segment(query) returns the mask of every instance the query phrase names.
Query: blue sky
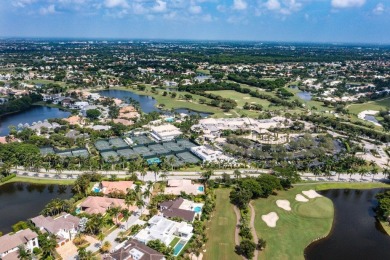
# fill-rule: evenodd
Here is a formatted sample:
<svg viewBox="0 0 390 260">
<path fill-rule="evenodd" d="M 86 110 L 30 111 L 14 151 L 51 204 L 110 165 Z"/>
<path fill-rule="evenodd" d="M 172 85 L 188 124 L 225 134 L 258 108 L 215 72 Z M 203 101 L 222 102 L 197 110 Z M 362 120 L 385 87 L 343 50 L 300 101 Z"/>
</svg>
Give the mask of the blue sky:
<svg viewBox="0 0 390 260">
<path fill-rule="evenodd" d="M 390 43 L 390 0 L 0 0 L 0 36 L 53 37 L 145 38 L 160 39 L 199 39 L 222 40 L 293 41 L 330 42 Z"/>
</svg>

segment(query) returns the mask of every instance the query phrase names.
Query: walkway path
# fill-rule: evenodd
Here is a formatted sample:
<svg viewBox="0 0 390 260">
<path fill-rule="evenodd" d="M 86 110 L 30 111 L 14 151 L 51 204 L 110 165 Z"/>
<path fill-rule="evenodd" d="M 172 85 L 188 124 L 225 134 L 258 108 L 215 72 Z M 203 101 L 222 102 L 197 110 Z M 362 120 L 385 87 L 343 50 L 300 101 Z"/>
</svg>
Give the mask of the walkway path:
<svg viewBox="0 0 390 260">
<path fill-rule="evenodd" d="M 257 244 L 258 242 L 258 237 L 254 226 L 255 218 L 255 210 L 250 201 L 249 203 L 249 207 L 251 215 L 250 222 L 250 226 L 251 232 L 253 236 L 254 243 Z M 258 255 L 259 251 L 256 249 L 254 253 L 254 259 L 258 259 Z"/>
<path fill-rule="evenodd" d="M 235 238 L 235 244 L 238 245 L 240 244 L 239 234 L 240 228 L 239 229 L 240 221 L 240 212 L 238 208 L 234 205 L 233 208 L 236 215 L 236 221 Z"/>
</svg>

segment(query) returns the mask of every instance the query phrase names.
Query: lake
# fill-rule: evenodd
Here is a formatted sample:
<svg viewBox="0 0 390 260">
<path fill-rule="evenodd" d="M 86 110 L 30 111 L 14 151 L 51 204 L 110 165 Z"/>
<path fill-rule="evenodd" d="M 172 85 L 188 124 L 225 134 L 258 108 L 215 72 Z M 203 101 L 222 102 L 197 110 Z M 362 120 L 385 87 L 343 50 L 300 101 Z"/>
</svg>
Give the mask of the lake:
<svg viewBox="0 0 390 260">
<path fill-rule="evenodd" d="M 310 92 L 302 91 L 303 92 L 299 92 L 298 91 L 297 96 L 306 101 L 310 101 L 312 98 L 312 94 Z"/>
<path fill-rule="evenodd" d="M 335 190 L 330 190 L 319 192 L 323 195 L 332 200 L 335 208 L 335 217 L 331 234 L 326 238 L 318 241 L 309 246 L 305 251 L 306 259 L 312 260 L 329 259 L 335 260 L 356 259 L 390 259 L 390 237 L 382 229 L 375 217 L 375 213 L 373 209 L 376 205 L 375 195 L 384 189 L 358 190 L 348 190 L 339 189 Z"/>
<path fill-rule="evenodd" d="M 111 90 L 104 90 L 97 92 L 102 96 L 116 98 L 123 100 L 127 103 L 129 98 L 130 98 L 139 102 L 141 110 L 146 113 L 155 112 L 160 112 L 166 114 L 171 114 L 169 113 L 171 112 L 162 110 L 156 107 L 157 102 L 153 97 L 145 95 L 140 95 L 130 91 L 110 89 Z M 202 117 L 207 117 L 210 115 L 209 113 L 199 112 L 188 109 L 180 108 L 176 108 L 178 109 L 174 109 L 174 112 L 187 114 L 190 115 L 194 114 L 198 114 Z"/>
<path fill-rule="evenodd" d="M 55 198 L 67 199 L 72 197 L 71 187 L 69 186 L 34 184 L 18 182 L 13 183 L 8 183 L 0 186 L 0 231 L 4 233 L 4 234 L 12 231 L 12 225 L 20 221 L 25 221 L 30 218 L 37 216 L 48 202 Z"/>
<path fill-rule="evenodd" d="M 61 110 L 57 108 L 54 108 L 42 106 L 33 106 L 29 109 L 21 112 L 8 115 L 0 118 L 0 136 L 5 136 L 10 132 L 8 127 L 12 125 L 17 127 L 19 123 L 23 124 L 27 123 L 31 125 L 34 122 L 42 121 L 46 119 L 59 118 L 64 118 L 68 117 L 71 113 L 66 111 Z"/>
</svg>

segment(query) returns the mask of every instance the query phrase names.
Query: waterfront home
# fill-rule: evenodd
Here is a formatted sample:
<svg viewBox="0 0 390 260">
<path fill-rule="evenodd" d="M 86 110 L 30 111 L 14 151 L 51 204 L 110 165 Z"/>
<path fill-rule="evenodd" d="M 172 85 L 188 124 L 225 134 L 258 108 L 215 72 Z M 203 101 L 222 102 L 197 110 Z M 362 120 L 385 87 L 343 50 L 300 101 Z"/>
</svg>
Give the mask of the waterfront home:
<svg viewBox="0 0 390 260">
<path fill-rule="evenodd" d="M 103 260 L 128 260 L 132 259 L 137 260 L 165 260 L 164 255 L 157 251 L 135 240 L 131 239 L 121 244 L 114 249 L 110 254 L 103 256 Z"/>
<path fill-rule="evenodd" d="M 177 237 L 182 240 L 187 241 L 192 237 L 193 233 L 193 229 L 192 225 L 185 222 L 177 222 L 167 219 L 162 216 L 154 215 L 148 222 L 148 226 L 135 235 L 134 238 L 142 243 L 147 244 L 149 241 L 158 239 L 168 246 L 176 236 Z"/>
<path fill-rule="evenodd" d="M 79 206 L 81 210 L 88 214 L 99 214 L 99 213 L 104 215 L 110 208 L 117 207 L 122 208 L 120 209 L 128 208 L 125 204 L 125 200 L 121 199 L 102 197 L 92 196 L 88 196 Z M 131 210 L 136 210 L 137 208 L 138 207 L 132 206 L 128 209 Z"/>
<path fill-rule="evenodd" d="M 80 218 L 71 215 L 66 213 L 62 213 L 59 217 L 54 218 L 50 216 L 47 217 L 40 215 L 29 220 L 35 225 L 35 227 L 39 228 L 41 232 L 45 232 L 56 235 L 58 244 L 61 245 L 73 239 L 77 233 L 80 222 Z"/>
<path fill-rule="evenodd" d="M 192 184 L 192 180 L 168 180 L 167 186 L 165 189 L 164 193 L 167 194 L 179 195 L 183 192 L 187 194 L 197 195 L 199 194 L 203 194 L 204 192 L 204 186 L 199 184 Z"/>
<path fill-rule="evenodd" d="M 134 184 L 132 181 L 118 181 L 114 182 L 110 181 L 102 181 L 99 186 L 100 190 L 103 194 L 107 195 L 114 192 L 122 193 L 126 194 L 128 190 L 133 188 Z"/>
<path fill-rule="evenodd" d="M 171 200 L 160 203 L 159 208 L 160 206 L 160 212 L 164 217 L 169 218 L 179 218 L 184 220 L 188 222 L 193 222 L 195 218 L 195 216 L 201 214 L 201 211 L 203 204 L 194 202 L 186 199 L 180 198 L 178 198 L 174 200 Z"/>
<path fill-rule="evenodd" d="M 24 246 L 26 250 L 32 252 L 34 248 L 39 248 L 38 239 L 38 234 L 29 229 L 24 229 L 26 230 L 21 230 L 15 233 L 10 233 L 0 237 L 0 259 L 5 260 L 14 260 L 18 259 L 18 252 L 19 246 Z"/>
</svg>

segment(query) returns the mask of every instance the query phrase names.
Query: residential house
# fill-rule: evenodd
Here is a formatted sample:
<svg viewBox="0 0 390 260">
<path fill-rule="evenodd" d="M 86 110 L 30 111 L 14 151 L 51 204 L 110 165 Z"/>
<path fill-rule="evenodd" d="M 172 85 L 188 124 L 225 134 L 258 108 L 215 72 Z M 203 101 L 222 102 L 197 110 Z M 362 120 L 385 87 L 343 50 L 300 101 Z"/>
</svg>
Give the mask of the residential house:
<svg viewBox="0 0 390 260">
<path fill-rule="evenodd" d="M 38 239 L 38 234 L 29 229 L 24 229 L 26 230 L 21 230 L 15 233 L 10 233 L 0 237 L 0 259 L 5 260 L 14 260 L 18 259 L 18 246 L 24 246 L 26 250 L 32 252 L 34 248 L 39 248 Z"/>
<path fill-rule="evenodd" d="M 188 222 L 193 222 L 195 218 L 196 214 L 200 214 L 203 204 L 197 203 L 194 202 L 180 197 L 174 200 L 171 200 L 160 203 L 159 208 L 160 206 L 160 212 L 164 217 L 169 218 L 179 218 L 184 220 Z"/>
<path fill-rule="evenodd" d="M 179 195 L 183 192 L 187 194 L 197 195 L 199 194 L 203 194 L 204 192 L 204 186 L 199 184 L 193 184 L 191 180 L 186 180 L 182 179 L 184 180 L 168 180 L 168 183 L 164 193 L 167 194 Z"/>
<path fill-rule="evenodd" d="M 103 256 L 103 260 L 128 260 L 132 259 L 137 260 L 165 260 L 164 255 L 157 251 L 141 243 L 136 240 L 131 239 L 122 244 L 121 248 L 117 248 L 108 255 Z"/>
<path fill-rule="evenodd" d="M 77 233 L 80 222 L 80 218 L 71 215 L 66 213 L 62 213 L 59 217 L 54 218 L 50 216 L 47 217 L 40 215 L 31 219 L 31 221 L 35 226 L 41 230 L 41 232 L 45 232 L 56 235 L 58 244 L 61 245 L 73 239 Z"/>
<path fill-rule="evenodd" d="M 158 239 L 168 246 L 176 236 L 182 240 L 187 241 L 192 237 L 193 233 L 193 229 L 192 225 L 185 222 L 177 222 L 167 219 L 162 216 L 154 215 L 148 222 L 149 226 L 143 229 L 133 237 L 142 243 L 147 244 L 149 241 Z"/>
<path fill-rule="evenodd" d="M 124 209 L 125 208 L 129 208 L 125 205 L 125 201 L 122 199 L 111 198 L 103 197 L 92 196 L 88 196 L 79 206 L 83 212 L 90 214 L 99 214 L 99 213 L 104 215 L 110 208 L 117 207 Z M 138 207 L 132 206 L 128 209 L 131 211 L 135 211 Z"/>
<path fill-rule="evenodd" d="M 106 195 L 113 192 L 118 192 L 126 194 L 128 190 L 133 188 L 133 182 L 131 181 L 118 181 L 114 182 L 108 181 L 102 181 L 100 184 L 100 188 L 102 193 Z"/>
</svg>

